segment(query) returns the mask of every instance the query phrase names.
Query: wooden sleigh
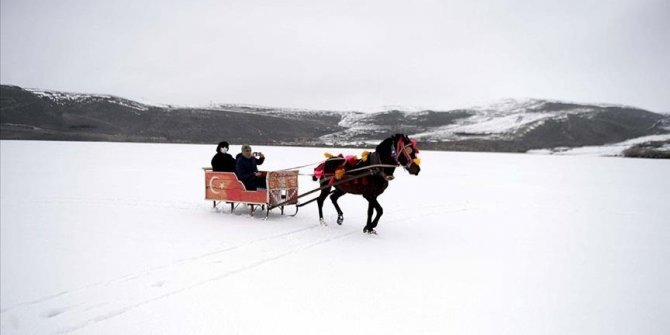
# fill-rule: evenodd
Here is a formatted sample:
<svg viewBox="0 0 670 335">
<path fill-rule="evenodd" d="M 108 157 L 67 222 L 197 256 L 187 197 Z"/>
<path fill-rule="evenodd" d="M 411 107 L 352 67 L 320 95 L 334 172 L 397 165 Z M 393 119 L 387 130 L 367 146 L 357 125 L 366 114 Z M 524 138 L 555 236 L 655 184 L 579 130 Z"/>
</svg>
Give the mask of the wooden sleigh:
<svg viewBox="0 0 670 335">
<path fill-rule="evenodd" d="M 250 215 L 254 215 L 255 210 L 259 208 L 266 213 L 266 219 L 271 209 L 280 208 L 282 216 L 284 212 L 285 205 L 295 205 L 296 209 L 294 215 L 298 213 L 298 170 L 266 171 L 266 189 L 261 189 L 248 191 L 243 184 L 233 172 L 215 172 L 210 168 L 203 168 L 205 175 L 205 200 L 212 200 L 214 209 L 223 202 L 230 204 L 232 213 L 237 206 L 241 204 L 245 204 L 250 207 Z"/>
</svg>

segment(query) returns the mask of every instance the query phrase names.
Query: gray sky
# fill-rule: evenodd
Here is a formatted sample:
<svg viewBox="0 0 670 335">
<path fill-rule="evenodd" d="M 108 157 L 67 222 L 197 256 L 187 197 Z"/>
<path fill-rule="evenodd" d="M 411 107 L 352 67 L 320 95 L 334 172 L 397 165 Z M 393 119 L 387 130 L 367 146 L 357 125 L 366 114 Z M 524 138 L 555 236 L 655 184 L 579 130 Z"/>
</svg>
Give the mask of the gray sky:
<svg viewBox="0 0 670 335">
<path fill-rule="evenodd" d="M 582 102 L 624 103 L 658 112 L 670 112 L 670 0 L 564 0 L 560 1 L 498 0 L 409 0 L 324 0 L 182 0 L 1 0 L 1 82 L 26 87 L 90 93 L 103 93 L 156 103 L 203 106 L 212 103 L 239 103 L 286 107 L 369 110 L 388 105 L 451 109 L 503 98 L 546 98 Z"/>
</svg>

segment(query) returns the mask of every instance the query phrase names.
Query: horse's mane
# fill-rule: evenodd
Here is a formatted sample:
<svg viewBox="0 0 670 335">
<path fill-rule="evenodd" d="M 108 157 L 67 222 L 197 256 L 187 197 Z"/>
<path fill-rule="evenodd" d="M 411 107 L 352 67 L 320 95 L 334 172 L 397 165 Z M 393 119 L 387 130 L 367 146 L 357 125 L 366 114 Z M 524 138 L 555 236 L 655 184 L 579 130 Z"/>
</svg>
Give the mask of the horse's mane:
<svg viewBox="0 0 670 335">
<path fill-rule="evenodd" d="M 380 155 L 380 159 L 381 159 L 386 162 L 383 163 L 392 163 L 393 161 L 392 153 L 393 147 L 395 143 L 395 139 L 396 135 L 394 135 L 384 140 L 376 147 L 375 152 Z M 390 161 L 388 160 L 391 159 Z"/>
<path fill-rule="evenodd" d="M 396 160 L 393 153 L 396 139 L 399 136 L 404 136 L 400 134 L 397 134 L 385 139 L 376 147 L 375 152 L 378 156 L 381 164 L 388 166 L 382 168 L 386 174 L 392 176 L 395 170 L 395 167 L 391 167 L 388 165 L 396 165 Z"/>
</svg>

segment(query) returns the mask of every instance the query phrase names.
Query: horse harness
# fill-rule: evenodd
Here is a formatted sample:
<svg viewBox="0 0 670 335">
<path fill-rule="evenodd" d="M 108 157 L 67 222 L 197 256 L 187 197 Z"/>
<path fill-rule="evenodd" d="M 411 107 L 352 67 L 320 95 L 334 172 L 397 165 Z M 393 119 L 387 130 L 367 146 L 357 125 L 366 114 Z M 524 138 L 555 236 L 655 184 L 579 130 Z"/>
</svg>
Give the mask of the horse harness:
<svg viewBox="0 0 670 335">
<path fill-rule="evenodd" d="M 408 169 L 415 160 L 411 157 L 411 153 L 418 152 L 415 146 L 414 140 L 407 144 L 404 143 L 404 138 L 400 137 L 395 146 L 390 149 L 392 150 L 391 154 L 395 161 L 398 166 L 402 166 L 407 169 Z M 404 165 L 400 163 L 399 159 L 399 155 L 403 155 L 406 159 L 407 163 Z"/>
<path fill-rule="evenodd" d="M 329 184 L 333 185 L 337 180 L 341 180 L 346 174 L 360 170 L 368 170 L 373 174 L 378 174 L 388 180 L 393 179 L 393 176 L 387 176 L 383 171 L 383 167 L 393 167 L 383 163 L 377 152 L 370 152 L 362 159 L 358 159 L 354 156 L 349 156 L 345 157 L 341 155 L 331 157 L 331 159 L 337 159 L 342 161 L 340 164 L 330 176 Z M 405 144 L 403 137 L 399 137 L 397 142 L 391 146 L 391 156 L 395 162 L 395 166 L 402 166 L 408 169 L 415 160 L 411 157 L 411 153 L 417 152 L 414 141 Z M 325 163 L 321 163 L 315 170 L 314 177 L 320 179 L 329 175 L 324 173 Z M 366 176 L 357 177 L 351 178 L 348 182 L 358 183 L 358 179 L 364 179 L 360 181 L 365 185 L 367 183 Z M 407 163 L 403 165 L 399 160 L 400 154 L 406 158 Z M 361 162 L 369 159 L 370 165 L 359 167 Z M 348 170 L 347 167 L 354 168 Z"/>
</svg>

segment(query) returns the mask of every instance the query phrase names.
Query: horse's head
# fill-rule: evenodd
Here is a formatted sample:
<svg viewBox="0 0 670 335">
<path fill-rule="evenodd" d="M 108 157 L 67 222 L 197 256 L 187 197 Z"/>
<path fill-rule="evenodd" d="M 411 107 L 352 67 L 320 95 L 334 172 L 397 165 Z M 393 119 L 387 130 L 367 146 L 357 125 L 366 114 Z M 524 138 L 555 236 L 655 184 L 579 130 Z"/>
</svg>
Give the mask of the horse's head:
<svg viewBox="0 0 670 335">
<path fill-rule="evenodd" d="M 393 138 L 394 145 L 392 151 L 395 159 L 397 163 L 405 168 L 411 175 L 418 175 L 420 171 L 420 160 L 418 156 L 419 151 L 415 140 L 411 140 L 407 135 L 401 134 L 396 134 Z"/>
</svg>

